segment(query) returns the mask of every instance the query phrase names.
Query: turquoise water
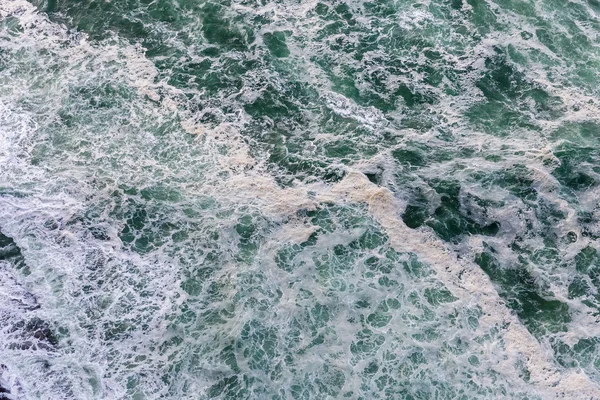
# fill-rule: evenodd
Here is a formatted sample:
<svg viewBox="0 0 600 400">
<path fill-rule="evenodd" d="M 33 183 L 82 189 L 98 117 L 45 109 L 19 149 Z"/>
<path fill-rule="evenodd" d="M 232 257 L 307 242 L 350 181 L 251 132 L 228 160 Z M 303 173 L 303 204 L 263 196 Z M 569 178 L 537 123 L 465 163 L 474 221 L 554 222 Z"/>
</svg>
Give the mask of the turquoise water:
<svg viewBox="0 0 600 400">
<path fill-rule="evenodd" d="M 600 4 L 596 1 L 426 0 L 422 1 L 82 0 L 0 0 L 0 399 L 282 399 L 600 399 Z"/>
</svg>

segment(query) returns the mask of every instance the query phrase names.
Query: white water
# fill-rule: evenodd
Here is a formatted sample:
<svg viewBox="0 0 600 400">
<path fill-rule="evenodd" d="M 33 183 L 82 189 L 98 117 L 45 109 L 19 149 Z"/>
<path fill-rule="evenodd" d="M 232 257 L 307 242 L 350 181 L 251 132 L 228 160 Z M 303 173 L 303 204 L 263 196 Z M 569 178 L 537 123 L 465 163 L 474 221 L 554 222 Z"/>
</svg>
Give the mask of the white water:
<svg viewBox="0 0 600 400">
<path fill-rule="evenodd" d="M 363 329 L 355 303 L 367 297 L 371 313 L 393 298 L 402 304 L 385 327 L 370 327 L 387 338 L 374 357 L 391 369 L 410 364 L 413 385 L 426 387 L 433 378 L 462 389 L 468 398 L 478 396 L 511 397 L 525 394 L 542 398 L 600 398 L 599 388 L 580 369 L 563 370 L 555 363 L 548 343 L 537 341 L 508 309 L 485 274 L 470 260 L 481 246 L 481 238 L 472 237 L 460 257 L 427 230 L 410 230 L 401 222 L 402 197 L 369 182 L 361 172 L 390 164 L 389 155 L 357 163 L 339 184 L 296 182 L 292 188 L 280 189 L 261 159 L 255 159 L 240 132 L 244 119 L 212 128 L 196 124 L 176 88 L 154 81 L 158 74 L 140 49 L 118 38 L 97 44 L 47 20 L 26 2 L 1 0 L 0 13 L 5 25 L 0 38 L 4 59 L 0 71 L 0 229 L 21 248 L 30 274 L 22 274 L 8 263 L 0 263 L 0 299 L 2 380 L 15 398 L 194 398 L 206 396 L 210 388 L 229 372 L 219 356 L 229 344 L 246 341 L 249 326 L 257 332 L 268 331 L 281 340 L 292 332 L 294 317 L 301 321 L 292 365 L 273 379 L 287 349 L 281 348 L 258 360 L 242 356 L 244 349 L 268 348 L 263 338 L 255 340 L 236 355 L 240 369 L 262 382 L 272 380 L 282 387 L 318 385 L 323 376 L 341 374 L 345 378 L 333 397 L 348 392 L 370 394 L 379 390 L 363 373 L 370 362 L 350 350 Z M 389 248 L 415 255 L 435 272 L 416 280 L 401 267 L 409 254 L 403 254 L 390 273 L 402 287 L 387 291 L 375 285 L 379 277 L 363 274 L 368 256 L 382 257 Z M 342 277 L 333 272 L 327 279 L 318 273 L 317 259 L 333 256 L 335 245 L 349 245 L 369 229 L 381 230 L 390 242 L 360 253 Z M 287 272 L 276 266 L 277 253 L 282 247 L 303 243 L 318 230 L 300 211 L 325 209 L 333 204 L 358 219 L 350 224 L 347 214 L 331 212 L 339 227 L 320 233 L 316 244 L 300 252 L 297 269 Z M 512 142 L 512 149 L 529 151 L 505 162 L 524 161 L 537 170 L 540 192 L 572 216 L 575 212 L 554 193 L 555 183 L 542 164 L 548 144 L 535 137 Z M 18 347 L 28 332 L 12 328 L 17 322 L 35 317 L 48 322 L 59 335 L 59 346 Z M 129 218 L 142 207 L 148 216 L 144 235 L 156 238 L 152 248 L 137 252 L 118 238 Z M 322 93 L 339 115 L 349 115 L 367 126 L 381 127 L 382 115 L 331 93 L 323 83 Z M 188 268 L 204 264 L 211 251 L 218 255 L 215 271 L 198 293 L 183 286 Z M 253 239 L 259 244 L 256 255 L 248 262 L 240 253 L 236 226 L 247 215 L 259 228 Z M 580 314 L 562 336 L 572 340 L 588 336 L 597 323 L 579 303 Z M 424 310 L 426 290 L 445 286 L 457 300 Z M 498 217 L 504 227 L 498 242 L 525 228 L 508 207 Z M 487 149 L 501 149 L 503 140 L 468 130 L 464 139 Z M 199 316 L 208 311 L 224 314 L 231 308 L 234 316 L 214 325 Z M 466 92 L 464 103 L 443 105 L 440 112 L 449 119 L 471 100 Z M 311 313 L 318 304 L 329 309 L 327 326 L 320 326 Z M 278 388 L 258 385 L 254 398 L 275 394 Z M 428 363 L 411 365 L 413 349 L 419 349 Z M 565 298 L 566 285 L 552 278 L 554 293 Z M 437 334 L 429 341 L 414 338 L 428 329 Z M 571 217 L 558 229 L 578 232 Z M 434 177 L 448 166 L 439 163 L 427 172 Z M 315 328 L 323 337 L 323 344 L 311 346 Z M 573 254 L 588 243 L 580 241 L 564 250 Z M 314 134 L 317 147 L 332 138 Z M 307 67 L 310 78 L 318 81 L 319 71 Z M 219 288 L 219 295 L 205 295 L 212 284 Z M 148 188 L 150 200 L 144 201 L 139 189 Z M 408 131 L 396 134 L 414 139 L 419 134 Z M 585 106 L 582 118 L 594 112 L 593 106 Z M 507 195 L 491 188 L 490 197 Z M 468 61 L 476 65 L 480 50 Z M 579 96 L 557 91 L 562 98 Z M 523 369 L 529 370 L 530 379 L 523 379 Z M 267 360 L 262 369 L 252 365 Z M 476 168 L 486 169 L 483 159 Z M 353 289 L 338 290 L 341 284 Z"/>
</svg>

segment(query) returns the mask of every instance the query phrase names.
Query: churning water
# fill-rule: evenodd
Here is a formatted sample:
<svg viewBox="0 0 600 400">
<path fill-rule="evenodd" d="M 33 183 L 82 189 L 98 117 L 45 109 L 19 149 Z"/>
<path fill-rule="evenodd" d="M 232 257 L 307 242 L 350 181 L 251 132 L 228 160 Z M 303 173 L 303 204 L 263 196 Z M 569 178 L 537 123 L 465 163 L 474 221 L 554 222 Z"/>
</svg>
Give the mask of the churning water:
<svg viewBox="0 0 600 400">
<path fill-rule="evenodd" d="M 600 2 L 593 0 L 37 0 L 0 0 L 0 393 L 4 399 L 600 399 Z"/>
</svg>

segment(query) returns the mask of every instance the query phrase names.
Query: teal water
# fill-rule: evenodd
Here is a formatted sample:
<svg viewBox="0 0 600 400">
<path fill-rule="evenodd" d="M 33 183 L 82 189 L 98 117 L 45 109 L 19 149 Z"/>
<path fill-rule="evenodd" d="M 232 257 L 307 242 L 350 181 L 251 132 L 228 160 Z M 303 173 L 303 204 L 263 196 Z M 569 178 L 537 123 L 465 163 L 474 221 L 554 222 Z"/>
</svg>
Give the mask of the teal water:
<svg viewBox="0 0 600 400">
<path fill-rule="evenodd" d="M 600 399 L 600 5 L 597 1 L 519 0 L 329 1 L 175 0 L 0 0 L 0 399 L 194 399 Z"/>
</svg>

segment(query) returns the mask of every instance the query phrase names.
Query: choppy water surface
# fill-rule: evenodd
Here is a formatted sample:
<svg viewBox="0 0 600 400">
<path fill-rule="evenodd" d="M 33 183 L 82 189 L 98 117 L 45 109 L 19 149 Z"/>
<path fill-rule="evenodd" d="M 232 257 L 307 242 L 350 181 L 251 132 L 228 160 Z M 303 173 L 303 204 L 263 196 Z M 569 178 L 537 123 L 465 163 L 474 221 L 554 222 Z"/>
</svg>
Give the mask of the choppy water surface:
<svg viewBox="0 0 600 400">
<path fill-rule="evenodd" d="M 600 399 L 600 4 L 595 0 L 451 0 L 397 1 L 197 0 L 0 0 L 0 390 L 10 399 Z"/>
</svg>

